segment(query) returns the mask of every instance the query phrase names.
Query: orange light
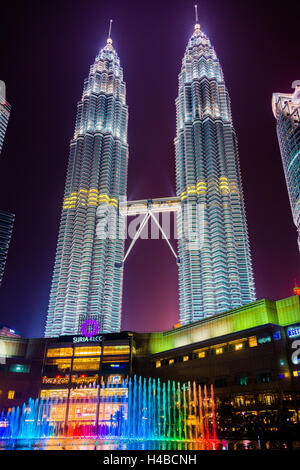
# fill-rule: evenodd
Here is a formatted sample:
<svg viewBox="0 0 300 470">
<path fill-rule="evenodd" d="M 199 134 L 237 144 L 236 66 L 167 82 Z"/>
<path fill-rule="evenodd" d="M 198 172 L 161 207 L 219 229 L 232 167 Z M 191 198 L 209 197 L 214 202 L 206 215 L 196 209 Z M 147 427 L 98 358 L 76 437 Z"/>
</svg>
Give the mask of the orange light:
<svg viewBox="0 0 300 470">
<path fill-rule="evenodd" d="M 293 290 L 296 295 L 300 296 L 300 287 L 295 287 Z"/>
</svg>

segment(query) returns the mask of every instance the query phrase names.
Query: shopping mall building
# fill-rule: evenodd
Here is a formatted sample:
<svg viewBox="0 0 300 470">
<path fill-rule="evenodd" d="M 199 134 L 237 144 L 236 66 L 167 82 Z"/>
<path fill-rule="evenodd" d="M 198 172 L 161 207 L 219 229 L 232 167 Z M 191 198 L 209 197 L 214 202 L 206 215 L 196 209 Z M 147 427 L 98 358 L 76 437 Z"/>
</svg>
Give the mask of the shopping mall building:
<svg viewBox="0 0 300 470">
<path fill-rule="evenodd" d="M 31 397 L 55 398 L 62 402 L 73 398 L 96 397 L 104 382 L 106 395 L 114 395 L 112 406 L 116 407 L 127 390 L 117 386 L 125 378 L 132 375 L 160 378 L 162 382 L 167 381 L 185 382 L 192 381 L 202 385 L 214 385 L 216 408 L 220 426 L 238 427 L 240 417 L 244 422 L 251 418 L 251 424 L 262 422 L 270 429 L 277 429 L 282 421 L 298 424 L 300 420 L 300 297 L 296 295 L 279 301 L 260 300 L 243 307 L 164 332 L 148 333 L 125 332 L 99 335 L 90 338 L 79 336 L 63 336 L 56 338 L 30 339 L 0 335 L 0 409 L 6 409 L 21 405 Z"/>
</svg>

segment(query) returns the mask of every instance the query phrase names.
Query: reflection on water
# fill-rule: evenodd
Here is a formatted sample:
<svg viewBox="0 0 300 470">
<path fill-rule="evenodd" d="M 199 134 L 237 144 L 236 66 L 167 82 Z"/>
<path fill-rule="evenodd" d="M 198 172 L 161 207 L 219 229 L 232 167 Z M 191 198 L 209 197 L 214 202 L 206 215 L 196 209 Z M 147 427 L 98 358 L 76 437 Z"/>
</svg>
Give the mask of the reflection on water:
<svg viewBox="0 0 300 470">
<path fill-rule="evenodd" d="M 3 450 L 101 450 L 106 450 L 110 451 L 117 450 L 158 450 L 162 451 L 177 450 L 289 450 L 294 449 L 300 450 L 300 441 L 287 442 L 279 441 L 241 440 L 209 440 L 193 442 L 184 441 L 140 440 L 127 440 L 123 439 L 119 440 L 75 439 L 60 439 L 55 438 L 44 440 L 14 440 L 0 441 L 0 449 Z"/>
<path fill-rule="evenodd" d="M 123 439 L 119 440 L 76 439 L 58 439 L 39 440 L 14 440 L 0 441 L 0 449 L 5 450 L 163 450 L 219 450 L 226 449 L 227 445 L 225 441 L 217 441 L 209 440 L 193 442 L 184 441 L 140 440 L 127 440 Z"/>
</svg>

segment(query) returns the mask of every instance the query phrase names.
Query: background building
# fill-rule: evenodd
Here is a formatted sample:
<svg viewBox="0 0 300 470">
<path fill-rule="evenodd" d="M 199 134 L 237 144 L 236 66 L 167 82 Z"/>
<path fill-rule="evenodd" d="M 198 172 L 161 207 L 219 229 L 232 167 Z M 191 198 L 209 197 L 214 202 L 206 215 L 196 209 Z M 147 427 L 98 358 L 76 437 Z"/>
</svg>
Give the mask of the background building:
<svg viewBox="0 0 300 470">
<path fill-rule="evenodd" d="M 78 105 L 74 137 L 71 142 L 66 184 L 49 305 L 45 335 L 47 337 L 78 333 L 80 326 L 80 318 L 86 318 L 91 315 L 98 320 L 102 332 L 120 331 L 123 268 L 122 263 L 124 244 L 124 237 L 105 238 L 95 231 L 99 223 L 103 230 L 116 216 L 119 198 L 126 195 L 128 150 L 127 139 L 128 110 L 126 103 L 126 89 L 118 56 L 109 37 L 106 45 L 99 53 L 90 69 L 89 77 L 85 80 L 82 98 Z"/>
<path fill-rule="evenodd" d="M 272 106 L 274 115 L 277 121 L 277 134 L 281 153 L 282 161 L 294 222 L 298 231 L 298 245 L 300 251 L 300 124 L 300 82 L 298 81 L 293 94 L 273 93 Z"/>
<path fill-rule="evenodd" d="M 176 116 L 177 128 L 175 141 L 177 194 L 181 199 L 181 211 L 178 217 L 179 254 L 180 260 L 179 272 L 180 324 L 185 324 L 255 301 L 255 293 L 240 172 L 236 137 L 232 122 L 229 96 L 224 81 L 222 69 L 211 43 L 197 23 L 193 34 L 188 43 L 183 60 L 179 80 L 178 96 L 176 100 Z"/>
<path fill-rule="evenodd" d="M 0 324 L 0 336 L 15 337 L 20 338 L 21 336 L 20 334 L 15 331 L 15 330 L 10 328 L 6 325 Z"/>
<path fill-rule="evenodd" d="M 11 110 L 11 107 L 3 95 L 3 91 L 0 86 L 0 154 L 1 152 L 5 135 Z"/>
<path fill-rule="evenodd" d="M 0 211 L 0 287 L 1 285 L 4 271 L 8 252 L 11 237 L 14 223 L 15 215 L 1 210 Z"/>
</svg>

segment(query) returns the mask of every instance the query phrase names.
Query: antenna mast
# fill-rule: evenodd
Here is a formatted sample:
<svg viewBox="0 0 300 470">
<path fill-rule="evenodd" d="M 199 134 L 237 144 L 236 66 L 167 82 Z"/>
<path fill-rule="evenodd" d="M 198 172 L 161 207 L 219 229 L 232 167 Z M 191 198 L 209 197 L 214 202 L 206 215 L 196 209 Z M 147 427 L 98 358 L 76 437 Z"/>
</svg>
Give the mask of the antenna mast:
<svg viewBox="0 0 300 470">
<path fill-rule="evenodd" d="M 200 23 L 199 22 L 198 15 L 198 7 L 196 3 L 195 5 L 195 16 L 196 24 Z"/>
<path fill-rule="evenodd" d="M 113 20 L 111 18 L 110 21 L 109 28 L 108 39 L 111 39 L 111 34 L 112 24 Z"/>
</svg>

